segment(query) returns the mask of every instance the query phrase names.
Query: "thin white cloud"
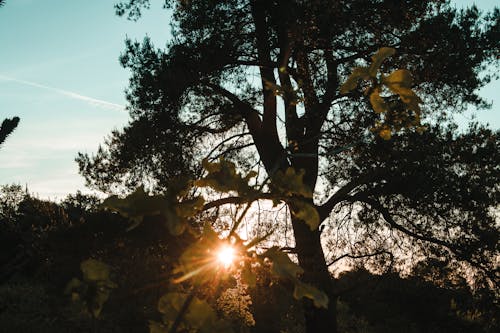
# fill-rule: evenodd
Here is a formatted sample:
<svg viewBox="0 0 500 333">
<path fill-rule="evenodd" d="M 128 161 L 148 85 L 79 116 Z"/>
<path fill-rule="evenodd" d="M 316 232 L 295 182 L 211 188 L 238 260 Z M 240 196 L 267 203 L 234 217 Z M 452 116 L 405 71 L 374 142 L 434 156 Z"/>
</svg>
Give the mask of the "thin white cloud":
<svg viewBox="0 0 500 333">
<path fill-rule="evenodd" d="M 0 74 L 0 79 L 14 82 L 35 87 L 43 89 L 52 91 L 65 96 L 75 99 L 83 101 L 95 106 L 101 107 L 106 109 L 120 111 L 124 111 L 125 107 L 122 105 L 82 95 L 69 91 L 60 89 L 30 81 L 22 80 Z"/>
</svg>

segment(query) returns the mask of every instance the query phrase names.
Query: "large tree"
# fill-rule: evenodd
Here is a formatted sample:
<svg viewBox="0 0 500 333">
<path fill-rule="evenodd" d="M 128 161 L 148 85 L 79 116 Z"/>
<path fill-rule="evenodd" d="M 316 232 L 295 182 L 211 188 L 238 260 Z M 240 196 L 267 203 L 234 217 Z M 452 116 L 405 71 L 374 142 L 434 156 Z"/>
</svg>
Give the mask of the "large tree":
<svg viewBox="0 0 500 333">
<path fill-rule="evenodd" d="M 124 67 L 131 70 L 130 86 L 127 92 L 131 121 L 123 130 L 113 132 L 95 156 L 78 155 L 80 170 L 90 185 L 103 190 L 147 184 L 153 191 L 162 192 L 172 177 L 198 173 L 201 158 L 215 159 L 222 156 L 236 161 L 241 169 L 263 168 L 272 181 L 290 168 L 303 172 L 303 183 L 315 193 L 313 198 L 296 195 L 284 200 L 294 213 L 303 202 L 312 204 L 323 226 L 313 228 L 301 219 L 301 214 L 290 214 L 298 262 L 304 271 L 302 279 L 325 291 L 330 300 L 328 309 L 318 309 L 308 302 L 304 303 L 307 332 L 334 332 L 336 290 L 328 268 L 342 258 L 365 258 L 372 254 L 407 255 L 406 249 L 418 249 L 420 255 L 448 256 L 472 266 L 497 283 L 498 234 L 496 216 L 498 207 L 499 133 L 477 124 L 461 131 L 453 123 L 454 115 L 470 106 L 489 107 L 476 92 L 494 77 L 500 48 L 499 11 L 483 14 L 476 8 L 457 10 L 446 1 L 354 0 L 345 1 L 317 0 L 231 0 L 175 1 L 165 1 L 172 12 L 172 38 L 164 49 L 156 49 L 148 38 L 141 43 L 128 40 L 121 60 Z M 136 19 L 148 0 L 130 0 L 116 6 L 118 13 Z M 397 71 L 400 75 L 399 86 L 389 87 L 390 79 L 382 74 Z M 323 248 L 332 245 L 334 256 L 327 258 Z M 381 48 L 387 55 L 371 57 Z M 330 239 L 345 239 L 335 245 Z"/>
</svg>

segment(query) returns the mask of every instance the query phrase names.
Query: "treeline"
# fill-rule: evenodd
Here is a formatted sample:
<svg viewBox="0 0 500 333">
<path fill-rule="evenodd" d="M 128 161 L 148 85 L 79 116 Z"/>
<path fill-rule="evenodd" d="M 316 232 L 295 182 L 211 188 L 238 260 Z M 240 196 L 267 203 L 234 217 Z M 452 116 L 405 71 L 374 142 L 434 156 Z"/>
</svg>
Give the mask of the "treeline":
<svg viewBox="0 0 500 333">
<path fill-rule="evenodd" d="M 159 319 L 157 300 L 168 290 L 171 270 L 182 250 L 193 241 L 188 234 L 182 237 L 171 238 L 161 221 L 150 220 L 134 230 L 127 232 L 128 221 L 116 214 L 101 210 L 99 198 L 79 193 L 70 196 L 58 203 L 38 199 L 17 185 L 2 186 L 0 193 L 0 332 L 148 332 L 148 321 Z M 429 260 L 418 265 L 410 276 L 403 278 L 396 272 L 375 275 L 361 268 L 341 274 L 337 281 L 339 300 L 337 304 L 339 332 L 497 332 L 499 315 L 497 301 L 494 294 L 487 290 L 471 290 L 464 278 L 459 277 L 441 263 Z M 255 287 L 240 294 L 237 281 L 226 282 L 235 285 L 213 301 L 220 314 L 230 318 L 235 332 L 304 332 L 304 322 L 300 303 L 292 298 L 287 285 L 274 280 L 266 270 L 262 270 Z M 89 258 L 100 259 L 111 267 L 113 281 L 117 283 L 99 318 L 94 318 L 71 301 L 72 295 L 64 292 L 68 281 L 81 275 L 79 263 Z"/>
</svg>

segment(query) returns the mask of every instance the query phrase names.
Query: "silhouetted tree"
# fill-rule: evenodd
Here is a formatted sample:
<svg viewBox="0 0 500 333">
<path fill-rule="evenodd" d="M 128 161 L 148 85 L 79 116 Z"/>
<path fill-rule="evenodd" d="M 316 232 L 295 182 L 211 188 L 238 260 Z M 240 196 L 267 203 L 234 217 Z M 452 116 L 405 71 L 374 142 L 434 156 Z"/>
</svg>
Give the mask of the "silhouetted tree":
<svg viewBox="0 0 500 333">
<path fill-rule="evenodd" d="M 130 189 L 143 182 L 156 191 L 163 191 L 172 177 L 197 173 L 201 158 L 215 159 L 221 156 L 235 160 L 242 169 L 262 167 L 271 178 L 290 167 L 304 172 L 303 183 L 315 192 L 314 199 L 299 198 L 313 205 L 324 226 L 312 229 L 293 213 L 291 219 L 299 264 L 304 270 L 303 279 L 328 293 L 330 305 L 327 310 L 315 308 L 310 301 L 304 303 L 307 332 L 335 332 L 336 296 L 327 264 L 337 262 L 345 248 L 353 258 L 369 255 L 371 250 L 381 254 L 391 251 L 396 255 L 419 250 L 464 261 L 488 274 L 492 281 L 498 281 L 493 261 L 498 254 L 498 236 L 493 208 L 498 205 L 499 133 L 478 124 L 461 133 L 453 123 L 453 114 L 470 106 L 487 107 L 487 103 L 477 95 L 477 90 L 490 81 L 498 64 L 500 13 L 497 9 L 483 16 L 475 6 L 461 11 L 451 7 L 448 1 L 313 0 L 171 1 L 165 2 L 172 11 L 173 38 L 164 49 L 156 49 L 147 37 L 142 44 L 128 40 L 120 62 L 132 72 L 127 95 L 132 120 L 123 130 L 114 131 L 95 156 L 78 155 L 79 166 L 89 185 L 105 190 L 124 185 Z M 367 97 L 373 92 L 365 83 L 349 92 L 340 89 L 355 66 L 368 66 L 371 57 L 380 47 L 393 47 L 397 53 L 381 65 L 383 73 L 405 68 L 411 71 L 413 78 L 412 88 L 422 99 L 421 114 L 410 111 L 398 96 L 384 90 L 381 99 L 389 108 L 383 112 L 374 112 Z M 117 6 L 118 14 L 136 18 L 148 1 L 129 0 Z M 333 258 L 326 258 L 322 245 L 333 236 L 346 239 Z M 428 127 L 422 134 L 422 127 L 405 126 L 420 120 Z M 288 202 L 292 212 L 297 210 L 295 197 Z M 350 228 L 355 228 L 357 238 L 348 237 Z"/>
<path fill-rule="evenodd" d="M 0 127 L 0 146 L 5 140 L 13 131 L 17 126 L 19 122 L 19 117 L 14 117 L 11 119 L 4 119 Z"/>
</svg>

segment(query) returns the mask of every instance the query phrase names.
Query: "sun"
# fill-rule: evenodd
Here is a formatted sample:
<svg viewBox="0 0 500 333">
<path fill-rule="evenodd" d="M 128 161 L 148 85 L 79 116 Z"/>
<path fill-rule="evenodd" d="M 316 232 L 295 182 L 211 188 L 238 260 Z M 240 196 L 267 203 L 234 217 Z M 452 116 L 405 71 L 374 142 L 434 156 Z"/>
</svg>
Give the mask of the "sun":
<svg viewBox="0 0 500 333">
<path fill-rule="evenodd" d="M 226 268 L 228 268 L 233 262 L 235 258 L 235 249 L 232 247 L 228 245 L 224 245 L 217 251 L 217 255 L 216 255 L 218 262 L 224 266 Z"/>
</svg>

